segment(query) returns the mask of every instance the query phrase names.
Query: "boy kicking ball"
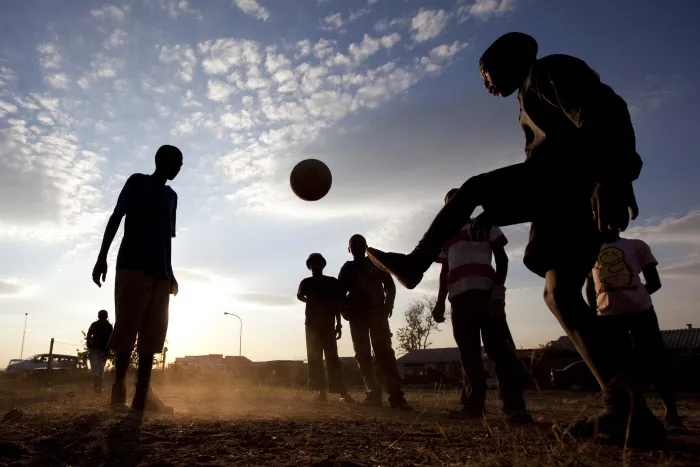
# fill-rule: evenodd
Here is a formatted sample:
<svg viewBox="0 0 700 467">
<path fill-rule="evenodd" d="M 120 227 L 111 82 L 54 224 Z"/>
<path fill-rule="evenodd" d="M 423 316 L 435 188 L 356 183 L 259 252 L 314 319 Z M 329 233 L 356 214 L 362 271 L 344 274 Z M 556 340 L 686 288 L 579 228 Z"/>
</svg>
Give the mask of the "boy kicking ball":
<svg viewBox="0 0 700 467">
<path fill-rule="evenodd" d="M 524 263 L 531 270 L 545 279 L 545 302 L 569 336 L 597 379 L 603 392 L 605 409 L 600 415 L 576 424 L 571 431 L 578 436 L 597 436 L 614 443 L 634 442 L 649 443 L 663 440 L 666 432 L 661 421 L 652 414 L 638 389 L 631 384 L 623 364 L 605 342 L 603 328 L 583 299 L 582 288 L 602 245 L 601 231 L 625 229 L 638 212 L 632 183 L 640 174 L 642 163 L 635 147 L 635 135 L 626 103 L 582 60 L 566 55 L 552 55 L 537 59 L 538 44 L 533 37 L 521 33 L 508 33 L 496 40 L 480 58 L 480 70 L 485 86 L 492 95 L 505 97 L 517 92 L 520 109 L 520 122 L 525 134 L 526 161 L 470 178 L 441 210 L 413 252 L 407 255 L 383 252 L 371 248 L 367 251 L 374 263 L 392 273 L 406 288 L 414 288 L 438 255 L 444 244 L 464 226 L 478 205 L 485 210 L 472 224 L 474 235 L 489 231 L 491 227 L 531 222 L 530 240 L 524 255 Z"/>
<path fill-rule="evenodd" d="M 167 406 L 151 391 L 150 384 L 154 353 L 162 353 L 168 326 L 169 294 L 178 294 L 178 284 L 174 276 L 171 263 L 171 240 L 175 235 L 177 195 L 166 183 L 175 178 L 181 169 L 183 158 L 179 149 L 173 146 L 165 145 L 159 148 L 155 156 L 156 169 L 152 175 L 134 174 L 128 179 L 119 196 L 116 207 L 107 224 L 100 252 L 92 274 L 94 282 L 100 287 L 106 278 L 108 252 L 120 225 L 122 217 L 126 217 L 124 234 L 117 258 L 115 285 L 115 323 L 108 347 L 116 352 L 115 379 L 109 404 L 114 411 L 127 411 L 125 382 L 132 352 L 138 336 L 138 371 L 136 389 L 130 409 L 133 414 L 140 415 L 147 411 L 159 413 L 173 413 L 172 407 Z"/>
<path fill-rule="evenodd" d="M 306 265 L 313 275 L 302 280 L 299 287 L 297 298 L 306 304 L 306 340 L 308 360 L 308 371 L 309 381 L 312 389 L 319 391 L 317 400 L 323 402 L 327 401 L 326 386 L 323 371 L 323 362 L 325 353 L 326 368 L 328 379 L 329 392 L 339 394 L 341 402 L 350 403 L 354 402 L 352 398 L 347 392 L 343 382 L 341 365 L 338 354 L 337 341 L 342 337 L 342 327 L 340 310 L 343 303 L 343 298 L 340 284 L 336 278 L 323 275 L 323 271 L 326 265 L 326 259 L 319 253 L 313 253 L 307 258 Z"/>
</svg>

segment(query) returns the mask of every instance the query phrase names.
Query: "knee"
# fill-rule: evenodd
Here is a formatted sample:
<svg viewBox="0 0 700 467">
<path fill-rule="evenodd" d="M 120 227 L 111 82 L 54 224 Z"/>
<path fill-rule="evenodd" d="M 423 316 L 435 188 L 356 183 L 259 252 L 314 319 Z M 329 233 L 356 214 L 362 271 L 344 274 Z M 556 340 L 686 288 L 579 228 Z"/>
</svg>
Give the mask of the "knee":
<svg viewBox="0 0 700 467">
<path fill-rule="evenodd" d="M 555 281 L 547 281 L 544 288 L 543 297 L 546 304 L 551 311 L 555 311 L 558 310 L 570 300 L 570 292 Z"/>
</svg>

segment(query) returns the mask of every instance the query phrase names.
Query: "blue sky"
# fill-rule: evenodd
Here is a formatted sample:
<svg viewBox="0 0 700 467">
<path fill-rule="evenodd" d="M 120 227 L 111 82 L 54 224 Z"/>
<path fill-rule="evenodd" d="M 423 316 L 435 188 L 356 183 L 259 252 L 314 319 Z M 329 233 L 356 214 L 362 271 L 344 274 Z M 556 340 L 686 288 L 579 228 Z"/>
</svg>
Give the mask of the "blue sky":
<svg viewBox="0 0 700 467">
<path fill-rule="evenodd" d="M 432 1 L 394 0 L 260 0 L 63 2 L 55 1 L 9 2 L 0 19 L 0 315 L 4 337 L 0 343 L 0 362 L 19 357 L 24 313 L 30 313 L 24 355 L 45 351 L 52 336 L 60 342 L 56 351 L 70 352 L 101 307 L 113 312 L 113 268 L 119 237 L 113 246 L 107 285 L 99 290 L 89 279 L 106 221 L 126 178 L 133 172 L 152 172 L 154 151 L 163 143 L 175 144 L 183 150 L 185 166 L 172 186 L 179 194 L 178 231 L 173 258 L 182 293 L 171 301 L 170 357 L 203 353 L 236 353 L 238 322 L 222 315 L 226 310 L 244 318 L 244 353 L 252 359 L 304 358 L 303 306 L 294 299 L 298 283 L 307 273 L 303 263 L 311 251 L 324 253 L 332 276 L 348 258 L 347 238 L 362 232 L 374 247 L 410 251 L 439 208 L 444 193 L 473 174 L 522 160 L 524 139 L 517 121 L 517 101 L 489 97 L 478 78 L 478 57 L 493 39 L 508 31 L 525 31 L 538 39 L 541 55 L 564 52 L 585 59 L 629 104 L 645 166 L 636 187 L 642 215 L 627 234 L 648 241 L 659 259 L 664 287 L 654 298 L 663 329 L 683 327 L 695 319 L 700 270 L 700 163 L 695 136 L 700 125 L 698 56 L 700 4 L 682 1 L 638 1 L 632 9 L 625 2 L 505 0 Z M 511 272 L 508 282 L 508 316 L 518 346 L 536 346 L 563 334 L 541 300 L 542 282 L 525 270 L 520 261 L 528 226 L 509 227 Z M 332 169 L 335 183 L 328 197 L 316 203 L 303 203 L 288 190 L 288 173 L 295 162 L 308 157 L 323 159 Z M 404 305 L 421 295 L 435 293 L 437 271 L 432 270 L 418 291 L 399 289 L 393 328 L 401 326 Z M 453 346 L 448 323 L 433 339 L 434 346 Z M 353 355 L 349 335 L 340 340 L 341 355 Z"/>
</svg>

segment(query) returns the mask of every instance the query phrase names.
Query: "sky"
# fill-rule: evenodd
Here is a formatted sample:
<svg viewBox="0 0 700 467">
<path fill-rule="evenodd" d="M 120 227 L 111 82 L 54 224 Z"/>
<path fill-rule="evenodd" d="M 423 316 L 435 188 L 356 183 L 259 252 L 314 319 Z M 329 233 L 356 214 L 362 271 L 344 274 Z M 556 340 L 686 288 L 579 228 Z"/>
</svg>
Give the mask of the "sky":
<svg viewBox="0 0 700 467">
<path fill-rule="evenodd" d="M 304 307 L 295 297 L 299 282 L 309 274 L 304 263 L 310 252 L 321 252 L 329 262 L 325 273 L 335 276 L 349 256 L 346 245 L 351 234 L 363 233 L 372 247 L 408 253 L 439 209 L 445 193 L 475 174 L 524 160 L 524 136 L 518 124 L 517 98 L 494 98 L 484 90 L 478 71 L 478 57 L 497 36 L 513 30 L 532 34 L 540 43 L 540 56 L 562 52 L 582 58 L 628 102 L 645 168 L 635 185 L 641 216 L 624 235 L 647 240 L 658 260 L 663 287 L 653 298 L 663 330 L 699 325 L 697 303 L 700 280 L 700 155 L 698 151 L 700 60 L 700 3 L 680 0 L 623 2 L 538 0 L 207 0 L 135 0 L 119 2 L 28 1 L 5 4 L 0 19 L 0 330 L 0 366 L 20 355 L 25 314 L 27 321 L 24 356 L 47 351 L 51 337 L 56 338 L 55 352 L 73 353 L 100 308 L 113 313 L 114 267 L 121 231 L 111 248 L 107 284 L 100 289 L 90 281 L 105 224 L 128 175 L 153 172 L 155 151 L 161 144 L 176 144 L 184 153 L 184 168 L 170 186 L 179 194 L 177 236 L 173 243 L 173 265 L 181 293 L 170 301 L 169 357 L 214 353 L 238 354 L 238 320 L 222 313 L 237 313 L 243 320 L 243 354 L 254 360 L 305 359 Z M 543 281 L 526 270 L 521 261 L 528 225 L 505 227 L 511 264 L 507 300 L 508 319 L 518 347 L 534 348 L 564 334 L 542 301 Z M 328 197 L 313 203 L 299 201 L 288 188 L 291 166 L 308 157 L 325 161 L 332 171 L 334 183 Z M 414 292 L 399 287 L 391 329 L 401 327 L 406 304 L 437 291 L 437 271 L 434 267 Z M 454 346 L 448 322 L 432 338 L 433 347 Z M 341 356 L 353 355 L 348 325 L 339 345 Z"/>
</svg>

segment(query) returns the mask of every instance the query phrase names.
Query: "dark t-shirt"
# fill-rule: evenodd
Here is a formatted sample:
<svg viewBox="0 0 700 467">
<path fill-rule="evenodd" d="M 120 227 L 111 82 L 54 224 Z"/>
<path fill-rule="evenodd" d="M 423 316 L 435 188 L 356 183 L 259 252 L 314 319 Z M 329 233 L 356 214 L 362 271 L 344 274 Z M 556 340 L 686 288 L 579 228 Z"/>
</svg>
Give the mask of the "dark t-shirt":
<svg viewBox="0 0 700 467">
<path fill-rule="evenodd" d="M 635 147 L 635 135 L 627 105 L 611 88 L 600 81 L 599 75 L 582 60 L 571 56 L 558 54 L 544 57 L 536 61 L 518 94 L 520 106 L 520 122 L 525 134 L 527 159 L 534 161 L 546 160 L 548 165 L 553 165 L 573 175 L 599 179 L 607 174 L 615 181 L 633 181 L 639 176 L 642 164 Z"/>
<path fill-rule="evenodd" d="M 117 210 L 122 210 L 126 213 L 124 233 L 117 259 L 117 268 L 134 269 L 143 271 L 150 275 L 163 279 L 171 280 L 171 240 L 175 235 L 177 195 L 169 186 L 157 183 L 150 175 L 134 174 L 127 181 L 117 201 Z"/>
<path fill-rule="evenodd" d="M 111 323 L 105 319 L 99 319 L 91 324 L 87 334 L 87 344 L 89 350 L 106 350 L 113 330 L 113 327 Z"/>
<path fill-rule="evenodd" d="M 347 305 L 350 316 L 382 308 L 386 302 L 393 305 L 395 294 L 395 285 L 390 275 L 376 267 L 369 258 L 365 257 L 359 261 L 348 261 L 342 266 L 339 276 L 339 280 L 344 292 L 347 293 Z"/>
<path fill-rule="evenodd" d="M 305 278 L 301 281 L 298 294 L 306 298 L 306 325 L 319 329 L 333 329 L 334 327 L 336 313 L 339 308 L 342 298 L 341 289 L 337 278 L 322 275 Z"/>
</svg>

